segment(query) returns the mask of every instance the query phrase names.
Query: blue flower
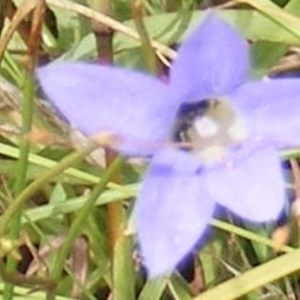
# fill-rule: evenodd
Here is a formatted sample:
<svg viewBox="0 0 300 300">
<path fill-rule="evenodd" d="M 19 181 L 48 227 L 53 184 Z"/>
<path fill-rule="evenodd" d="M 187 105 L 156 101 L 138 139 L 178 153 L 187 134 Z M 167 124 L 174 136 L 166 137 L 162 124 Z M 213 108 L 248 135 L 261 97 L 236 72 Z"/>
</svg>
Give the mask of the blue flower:
<svg viewBox="0 0 300 300">
<path fill-rule="evenodd" d="M 247 43 L 233 28 L 214 14 L 210 14 L 180 47 L 177 58 L 172 65 L 169 84 L 165 84 L 157 79 L 137 72 L 118 68 L 85 63 L 53 64 L 39 69 L 37 73 L 40 84 L 53 103 L 76 127 L 89 136 L 104 132 L 114 132 L 123 142 L 113 146 L 124 155 L 153 156 L 137 201 L 137 222 L 138 238 L 146 265 L 152 277 L 170 270 L 191 250 L 203 233 L 211 218 L 216 204 L 222 205 L 249 221 L 262 222 L 275 219 L 282 209 L 285 199 L 284 184 L 278 150 L 299 145 L 300 137 L 300 81 L 295 79 L 249 81 L 248 76 L 250 65 Z M 174 147 L 174 142 L 182 147 Z"/>
</svg>

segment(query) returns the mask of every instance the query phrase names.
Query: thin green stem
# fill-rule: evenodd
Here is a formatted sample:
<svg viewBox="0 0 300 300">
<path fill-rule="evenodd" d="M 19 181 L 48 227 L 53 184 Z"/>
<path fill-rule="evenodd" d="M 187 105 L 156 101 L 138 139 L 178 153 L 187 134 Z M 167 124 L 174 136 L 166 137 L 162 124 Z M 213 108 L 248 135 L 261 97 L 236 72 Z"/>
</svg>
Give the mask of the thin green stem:
<svg viewBox="0 0 300 300">
<path fill-rule="evenodd" d="M 28 157 L 30 149 L 30 145 L 28 140 L 24 137 L 31 131 L 31 126 L 33 113 L 34 95 L 34 83 L 31 72 L 26 72 L 25 76 L 24 91 L 24 98 L 22 110 L 22 121 L 21 132 L 20 151 L 20 155 L 19 159 L 17 163 L 16 172 L 16 178 L 15 183 L 13 189 L 13 193 L 16 198 L 22 191 L 26 185 L 26 178 L 28 166 Z M 9 237 L 11 239 L 18 239 L 21 227 L 22 206 L 20 206 L 15 212 L 11 219 Z M 8 255 L 6 266 L 6 271 L 10 273 L 15 272 L 17 267 L 17 261 L 12 257 Z M 10 283 L 6 283 L 3 294 L 3 299 L 8 300 L 13 299 L 13 289 L 14 285 Z"/>
<path fill-rule="evenodd" d="M 52 279 L 56 282 L 60 282 L 61 275 L 64 265 L 64 263 L 76 238 L 83 227 L 86 220 L 90 212 L 99 196 L 105 189 L 107 185 L 116 172 L 118 172 L 123 162 L 123 158 L 117 158 L 108 169 L 104 176 L 101 179 L 90 194 L 89 198 L 77 216 L 72 224 L 70 229 L 67 235 L 64 243 L 53 265 L 53 269 L 49 272 Z M 47 300 L 54 300 L 56 295 L 55 290 L 51 290 L 47 296 Z"/>
<path fill-rule="evenodd" d="M 211 224 L 213 226 L 220 229 L 228 232 L 233 233 L 246 239 L 257 242 L 263 245 L 269 246 L 270 248 L 274 247 L 274 243 L 269 239 L 252 232 L 244 229 L 240 227 L 216 219 L 212 219 Z M 286 253 L 294 251 L 295 249 L 289 246 L 282 246 L 281 251 Z"/>
</svg>

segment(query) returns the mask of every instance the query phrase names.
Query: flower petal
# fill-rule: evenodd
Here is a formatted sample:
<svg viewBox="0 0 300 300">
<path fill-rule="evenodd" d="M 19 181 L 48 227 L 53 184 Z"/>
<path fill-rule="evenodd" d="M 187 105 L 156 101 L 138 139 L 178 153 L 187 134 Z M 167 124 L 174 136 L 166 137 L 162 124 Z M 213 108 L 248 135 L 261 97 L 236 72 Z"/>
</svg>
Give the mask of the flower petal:
<svg viewBox="0 0 300 300">
<path fill-rule="evenodd" d="M 189 154 L 176 150 L 165 150 L 156 154 L 154 158 L 144 182 L 137 204 L 137 225 L 138 237 L 144 259 L 149 272 L 150 276 L 156 276 L 173 269 L 184 256 L 189 252 L 199 239 L 204 231 L 212 215 L 214 208 L 214 203 L 201 186 L 200 178 L 195 173 L 197 166 L 193 168 L 191 162 Z M 185 161 L 187 165 L 187 169 L 182 168 Z"/>
<path fill-rule="evenodd" d="M 273 80 L 267 80 L 259 82 L 248 83 L 239 88 L 232 96 L 234 103 L 241 114 L 251 135 L 255 137 L 264 139 L 274 143 L 278 147 L 282 148 L 300 146 L 300 83 L 299 79 L 275 79 Z"/>
<path fill-rule="evenodd" d="M 36 74 L 43 89 L 53 103 L 72 124 L 89 136 L 98 134 L 103 131 L 115 133 L 125 140 L 120 150 L 128 154 L 147 154 L 153 152 L 149 148 L 165 139 L 176 112 L 177 107 L 168 98 L 168 87 L 158 80 L 140 73 L 122 69 L 94 64 L 75 63 L 52 65 L 38 69 Z"/>
<path fill-rule="evenodd" d="M 220 167 L 203 172 L 202 179 L 210 195 L 215 201 L 231 210 L 240 216 L 251 221 L 260 222 L 273 220 L 277 218 L 283 207 L 285 199 L 284 184 L 280 163 L 277 153 L 274 148 L 266 146 L 257 150 L 251 154 L 247 149 L 242 148 L 233 153 L 235 159 Z"/>
<path fill-rule="evenodd" d="M 246 82 L 250 66 L 247 43 L 238 32 L 227 23 L 216 16 L 212 12 L 195 31 L 183 43 L 179 49 L 178 57 L 173 64 L 171 75 L 171 82 L 172 86 L 176 92 L 185 97 L 186 101 L 196 101 L 209 97 L 221 96 L 230 92 L 238 86 Z"/>
</svg>

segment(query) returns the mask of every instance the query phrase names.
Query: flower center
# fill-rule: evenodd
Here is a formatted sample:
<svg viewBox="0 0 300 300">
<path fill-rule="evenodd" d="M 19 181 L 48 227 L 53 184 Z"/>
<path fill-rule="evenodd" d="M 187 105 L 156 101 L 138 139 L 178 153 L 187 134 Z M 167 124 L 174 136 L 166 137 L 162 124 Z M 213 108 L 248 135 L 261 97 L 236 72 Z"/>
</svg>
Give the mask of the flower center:
<svg viewBox="0 0 300 300">
<path fill-rule="evenodd" d="M 175 125 L 173 131 L 173 140 L 176 142 L 186 143 L 190 146 L 185 148 L 201 158 L 205 163 L 210 164 L 224 158 L 229 149 L 239 144 L 246 139 L 247 135 L 243 121 L 231 103 L 225 99 L 218 99 L 201 100 L 200 102 L 186 103 L 182 104 L 178 111 Z"/>
</svg>

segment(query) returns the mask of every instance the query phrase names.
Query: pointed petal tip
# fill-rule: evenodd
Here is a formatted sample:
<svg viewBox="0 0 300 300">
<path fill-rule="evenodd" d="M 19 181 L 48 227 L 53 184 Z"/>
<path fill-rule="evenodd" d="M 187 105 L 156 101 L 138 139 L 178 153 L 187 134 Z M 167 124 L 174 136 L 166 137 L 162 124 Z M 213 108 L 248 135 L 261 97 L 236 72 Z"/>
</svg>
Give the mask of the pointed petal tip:
<svg viewBox="0 0 300 300">
<path fill-rule="evenodd" d="M 174 270 L 175 266 L 165 266 L 161 260 L 159 261 L 158 261 L 154 264 L 147 264 L 146 262 L 147 274 L 150 279 L 153 279 L 164 276 L 167 276 Z"/>
<path fill-rule="evenodd" d="M 141 190 L 139 198 L 136 203 L 138 240 L 141 248 L 142 255 L 145 260 L 145 264 L 151 277 L 158 276 L 174 269 L 177 265 L 185 256 L 189 252 L 193 249 L 205 231 L 213 214 L 215 203 L 207 194 L 204 188 L 201 184 L 201 179 L 194 171 L 194 162 L 185 157 L 185 153 L 178 151 L 165 151 L 155 155 Z M 171 166 L 166 171 L 161 169 L 163 164 Z M 186 170 L 184 167 L 184 162 L 186 162 Z"/>
<path fill-rule="evenodd" d="M 189 101 L 194 101 L 198 98 L 202 98 L 227 94 L 239 86 L 247 81 L 250 68 L 250 60 L 248 44 L 241 34 L 227 22 L 217 15 L 216 11 L 208 11 L 208 12 L 201 24 L 192 32 L 182 44 L 178 51 L 178 58 L 174 61 L 171 73 L 171 79 L 172 87 L 184 96 L 195 98 Z"/>
</svg>

